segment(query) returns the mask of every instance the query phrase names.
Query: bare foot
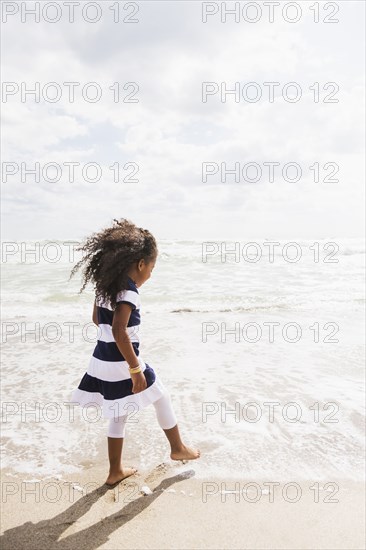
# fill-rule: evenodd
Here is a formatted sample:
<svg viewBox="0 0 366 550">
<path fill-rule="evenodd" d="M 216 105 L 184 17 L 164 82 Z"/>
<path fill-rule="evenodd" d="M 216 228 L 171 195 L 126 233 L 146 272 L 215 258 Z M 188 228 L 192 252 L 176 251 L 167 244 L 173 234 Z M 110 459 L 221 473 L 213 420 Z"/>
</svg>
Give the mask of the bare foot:
<svg viewBox="0 0 366 550">
<path fill-rule="evenodd" d="M 137 468 L 124 468 L 118 472 L 113 474 L 109 474 L 109 475 L 106 481 L 106 485 L 115 485 L 115 484 L 132 475 L 137 472 Z"/>
<path fill-rule="evenodd" d="M 200 450 L 191 448 L 184 445 L 183 445 L 181 449 L 178 451 L 171 452 L 170 456 L 172 460 L 181 460 L 183 461 L 196 459 L 200 457 Z"/>
</svg>

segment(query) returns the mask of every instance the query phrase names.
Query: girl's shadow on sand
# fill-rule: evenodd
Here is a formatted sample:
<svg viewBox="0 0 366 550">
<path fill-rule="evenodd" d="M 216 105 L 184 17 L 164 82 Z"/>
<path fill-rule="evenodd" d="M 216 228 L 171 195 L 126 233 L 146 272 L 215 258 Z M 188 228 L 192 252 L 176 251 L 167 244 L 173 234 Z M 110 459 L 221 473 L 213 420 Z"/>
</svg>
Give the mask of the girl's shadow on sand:
<svg viewBox="0 0 366 550">
<path fill-rule="evenodd" d="M 61 534 L 87 512 L 97 500 L 110 490 L 109 486 L 103 485 L 82 497 L 70 507 L 53 518 L 36 523 L 28 522 L 22 525 L 6 531 L 0 539 L 0 546 L 2 550 L 38 550 L 42 549 L 59 550 L 73 550 L 84 547 L 92 550 L 97 548 L 108 541 L 108 537 L 116 530 L 131 520 L 150 505 L 169 487 L 178 482 L 194 476 L 194 470 L 189 470 L 175 476 L 165 479 L 156 487 L 151 495 L 142 496 L 129 503 L 116 513 L 99 521 L 87 528 L 58 541 Z"/>
</svg>

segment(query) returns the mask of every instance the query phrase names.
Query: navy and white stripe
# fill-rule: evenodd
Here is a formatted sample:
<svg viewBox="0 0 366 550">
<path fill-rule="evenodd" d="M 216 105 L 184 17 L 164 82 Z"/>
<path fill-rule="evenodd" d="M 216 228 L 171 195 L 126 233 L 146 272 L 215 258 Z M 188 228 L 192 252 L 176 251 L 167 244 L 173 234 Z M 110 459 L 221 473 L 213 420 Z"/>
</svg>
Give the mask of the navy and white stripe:
<svg viewBox="0 0 366 550">
<path fill-rule="evenodd" d="M 118 348 L 112 333 L 112 329 L 114 312 L 109 301 L 100 298 L 96 301 L 99 330 L 98 340 L 93 355 L 96 359 L 109 362 L 126 362 Z M 128 277 L 128 288 L 119 292 L 116 298 L 116 303 L 128 303 L 132 308 L 131 314 L 127 326 L 127 334 L 134 348 L 136 355 L 139 356 L 139 340 L 140 310 L 140 296 L 136 286 L 132 279 Z"/>
<path fill-rule="evenodd" d="M 140 314 L 140 296 L 134 281 L 129 276 L 128 281 L 128 288 L 119 292 L 116 298 L 116 303 L 128 303 L 132 308 L 127 327 L 127 333 L 146 379 L 147 385 L 146 389 L 136 394 L 132 394 L 132 382 L 129 370 L 129 366 L 118 347 L 112 332 L 114 312 L 109 301 L 101 298 L 96 301 L 96 306 L 99 326 L 97 343 L 90 359 L 87 371 L 82 378 L 78 387 L 72 394 L 72 401 L 85 406 L 92 403 L 97 403 L 103 407 L 104 416 L 111 417 L 116 413 L 115 406 L 127 406 L 132 403 L 141 408 L 158 399 L 167 391 L 152 368 L 142 360 L 139 348 L 140 342 L 139 338 Z"/>
</svg>

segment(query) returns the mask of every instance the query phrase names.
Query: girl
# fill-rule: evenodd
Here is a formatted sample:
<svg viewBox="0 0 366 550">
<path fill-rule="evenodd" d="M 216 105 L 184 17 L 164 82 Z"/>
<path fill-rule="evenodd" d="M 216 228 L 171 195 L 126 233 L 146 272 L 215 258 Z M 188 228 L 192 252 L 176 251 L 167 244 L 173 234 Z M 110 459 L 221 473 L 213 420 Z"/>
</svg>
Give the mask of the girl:
<svg viewBox="0 0 366 550">
<path fill-rule="evenodd" d="M 106 481 L 106 485 L 112 485 L 137 472 L 136 468 L 122 467 L 121 458 L 128 411 L 142 409 L 151 403 L 154 405 L 159 425 L 164 431 L 171 447 L 171 459 L 176 460 L 186 460 L 195 459 L 200 456 L 200 450 L 185 446 L 180 437 L 177 422 L 168 391 L 153 368 L 143 361 L 140 354 L 138 333 L 140 322 L 140 295 L 138 290 L 150 277 L 157 258 L 158 252 L 156 240 L 149 231 L 135 226 L 131 221 L 123 219 L 114 221 L 114 225 L 90 236 L 83 245 L 76 249 L 85 252 L 82 259 L 72 268 L 70 279 L 84 263 L 82 292 L 89 281 L 93 281 L 95 288 L 95 299 L 93 311 L 93 321 L 99 328 L 97 342 L 87 370 L 76 389 L 72 393 L 72 401 L 84 406 L 97 403 L 102 407 L 104 417 L 109 418 L 108 437 L 109 474 Z"/>
</svg>

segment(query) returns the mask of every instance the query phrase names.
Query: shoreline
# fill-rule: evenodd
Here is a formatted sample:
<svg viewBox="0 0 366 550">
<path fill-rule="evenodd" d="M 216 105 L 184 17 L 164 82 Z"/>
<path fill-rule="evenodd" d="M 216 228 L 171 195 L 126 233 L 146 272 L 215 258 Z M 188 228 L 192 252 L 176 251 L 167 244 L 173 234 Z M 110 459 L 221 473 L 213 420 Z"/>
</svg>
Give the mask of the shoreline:
<svg viewBox="0 0 366 550">
<path fill-rule="evenodd" d="M 99 548 L 112 550 L 127 549 L 249 549 L 342 549 L 349 550 L 364 548 L 365 481 L 335 480 L 337 486 L 309 481 L 289 482 L 276 480 L 277 486 L 266 480 L 211 478 L 195 478 L 195 460 L 183 464 L 169 460 L 148 471 L 140 470 L 111 489 L 104 484 L 107 474 L 105 465 L 92 466 L 79 473 L 62 475 L 62 479 L 52 478 L 41 481 L 22 475 L 16 478 L 13 469 L 2 470 L 2 499 L 1 546 L 3 550 L 48 549 L 56 548 L 90 550 Z"/>
</svg>

